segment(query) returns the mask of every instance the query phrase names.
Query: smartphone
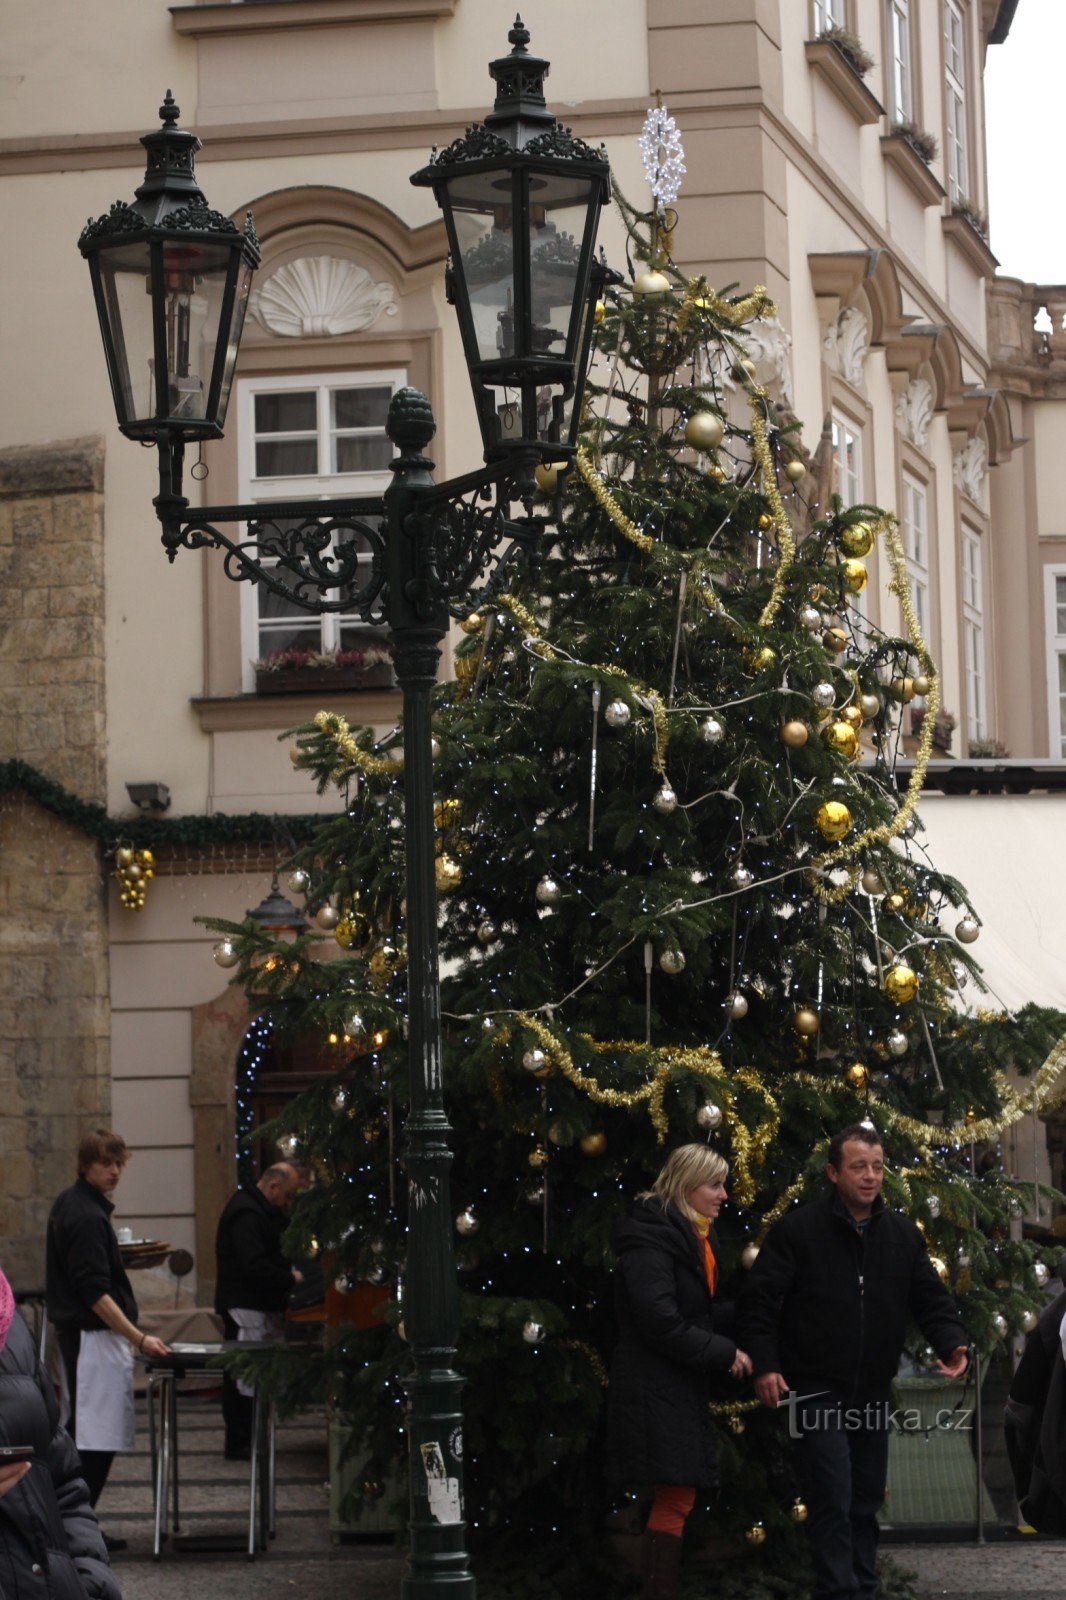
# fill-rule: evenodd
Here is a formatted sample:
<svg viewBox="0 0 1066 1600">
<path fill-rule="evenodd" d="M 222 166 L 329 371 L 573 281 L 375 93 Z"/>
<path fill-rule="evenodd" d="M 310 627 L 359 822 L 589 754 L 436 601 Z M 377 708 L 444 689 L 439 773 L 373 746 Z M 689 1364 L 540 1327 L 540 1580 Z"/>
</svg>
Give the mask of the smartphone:
<svg viewBox="0 0 1066 1600">
<path fill-rule="evenodd" d="M 34 1456 L 34 1446 L 0 1446 L 0 1466 L 15 1463 L 32 1460 Z"/>
</svg>

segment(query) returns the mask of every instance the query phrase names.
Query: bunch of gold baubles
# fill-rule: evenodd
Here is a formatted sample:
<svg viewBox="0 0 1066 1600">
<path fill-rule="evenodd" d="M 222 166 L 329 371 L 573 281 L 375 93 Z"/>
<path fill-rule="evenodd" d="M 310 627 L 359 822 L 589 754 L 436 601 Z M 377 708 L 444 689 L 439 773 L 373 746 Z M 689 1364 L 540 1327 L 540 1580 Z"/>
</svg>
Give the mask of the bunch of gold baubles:
<svg viewBox="0 0 1066 1600">
<path fill-rule="evenodd" d="M 146 903 L 147 885 L 154 876 L 154 855 L 150 849 L 135 849 L 128 845 L 119 845 L 114 852 L 115 876 L 120 886 L 120 903 L 124 909 L 140 911 Z"/>
</svg>

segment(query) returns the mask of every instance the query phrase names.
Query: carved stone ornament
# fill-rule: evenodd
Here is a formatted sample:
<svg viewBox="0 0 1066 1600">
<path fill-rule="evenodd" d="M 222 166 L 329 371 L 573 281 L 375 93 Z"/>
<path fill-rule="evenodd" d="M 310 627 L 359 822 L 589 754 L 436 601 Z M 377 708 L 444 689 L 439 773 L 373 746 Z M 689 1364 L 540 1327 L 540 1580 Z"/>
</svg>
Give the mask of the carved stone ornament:
<svg viewBox="0 0 1066 1600">
<path fill-rule="evenodd" d="M 755 320 L 744 329 L 743 336 L 750 360 L 756 365 L 758 382 L 771 391 L 776 391 L 775 397 L 790 410 L 793 403 L 790 356 L 791 336 L 777 317 L 763 317 Z"/>
<path fill-rule="evenodd" d="M 934 398 L 931 385 L 924 379 L 919 378 L 911 381 L 906 388 L 897 396 L 894 408 L 897 428 L 902 435 L 923 451 L 927 448 L 934 407 Z"/>
<path fill-rule="evenodd" d="M 838 372 L 851 384 L 859 386 L 863 381 L 865 359 L 869 346 L 869 326 L 865 315 L 858 307 L 845 307 L 825 331 L 822 343 L 823 357 L 831 370 Z"/>
<path fill-rule="evenodd" d="M 281 337 L 318 337 L 343 335 L 368 329 L 383 312 L 391 317 L 397 314 L 394 286 L 387 282 L 375 282 L 366 269 L 349 260 L 324 256 L 302 257 L 280 267 L 263 286 L 252 293 L 249 309 L 264 328 Z"/>
<path fill-rule="evenodd" d="M 976 504 L 981 502 L 988 461 L 987 445 L 982 438 L 975 436 L 953 457 L 953 476 L 957 488 Z"/>
</svg>

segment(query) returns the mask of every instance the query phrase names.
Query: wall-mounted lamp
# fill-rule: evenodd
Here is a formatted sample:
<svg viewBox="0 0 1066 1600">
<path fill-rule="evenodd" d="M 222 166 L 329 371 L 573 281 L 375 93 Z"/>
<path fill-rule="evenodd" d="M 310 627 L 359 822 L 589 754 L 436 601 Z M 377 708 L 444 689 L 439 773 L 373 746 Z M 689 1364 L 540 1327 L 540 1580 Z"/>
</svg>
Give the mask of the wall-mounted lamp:
<svg viewBox="0 0 1066 1600">
<path fill-rule="evenodd" d="M 147 813 L 163 813 L 169 808 L 171 800 L 169 788 L 166 784 L 159 782 L 129 782 L 126 786 L 130 800 L 141 811 Z"/>
</svg>

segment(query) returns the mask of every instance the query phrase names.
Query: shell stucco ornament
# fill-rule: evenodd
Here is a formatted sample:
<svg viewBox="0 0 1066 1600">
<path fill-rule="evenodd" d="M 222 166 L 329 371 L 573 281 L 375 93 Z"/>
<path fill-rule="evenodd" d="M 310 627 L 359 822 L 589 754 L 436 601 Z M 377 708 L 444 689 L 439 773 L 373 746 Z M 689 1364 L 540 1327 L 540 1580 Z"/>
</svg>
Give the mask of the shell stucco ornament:
<svg viewBox="0 0 1066 1600">
<path fill-rule="evenodd" d="M 318 337 L 348 334 L 370 328 L 381 314 L 396 316 L 395 289 L 390 282 L 375 282 L 366 269 L 349 260 L 325 256 L 302 257 L 280 267 L 252 296 L 251 311 L 263 327 L 281 337 Z"/>
</svg>

